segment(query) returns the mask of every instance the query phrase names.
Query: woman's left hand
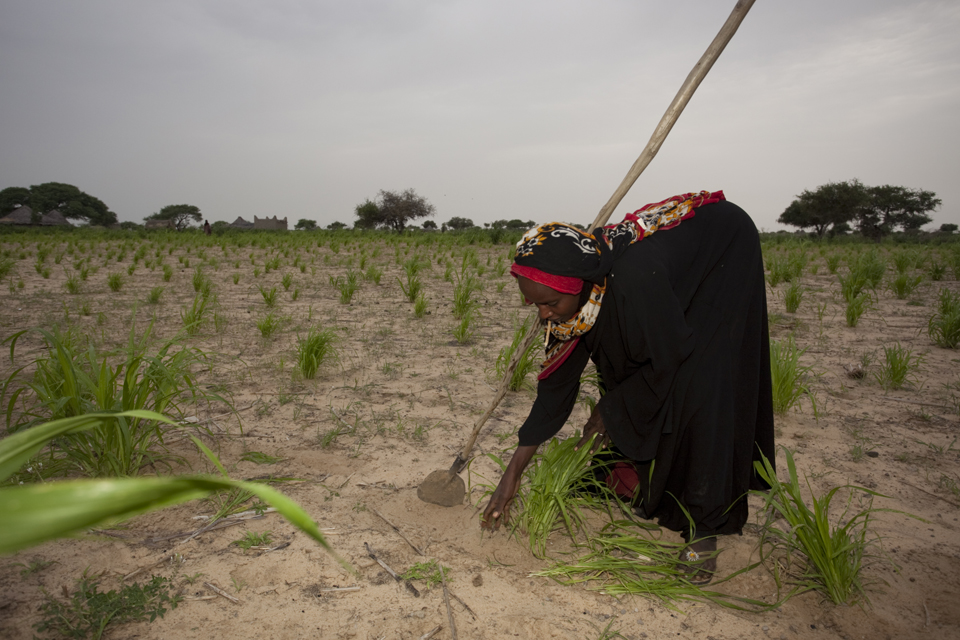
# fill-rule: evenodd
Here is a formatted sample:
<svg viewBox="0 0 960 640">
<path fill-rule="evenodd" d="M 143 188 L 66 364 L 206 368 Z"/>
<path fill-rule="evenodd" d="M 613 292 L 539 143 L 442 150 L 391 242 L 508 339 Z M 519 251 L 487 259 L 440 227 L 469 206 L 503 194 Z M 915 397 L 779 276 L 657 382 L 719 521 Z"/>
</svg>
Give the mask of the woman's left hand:
<svg viewBox="0 0 960 640">
<path fill-rule="evenodd" d="M 599 450 L 605 448 L 611 442 L 603 423 L 602 417 L 599 410 L 599 406 L 595 406 L 583 430 L 583 435 L 574 450 L 579 450 L 584 444 L 588 444 L 594 436 L 596 436 L 591 446 L 590 453 L 595 453 Z"/>
</svg>

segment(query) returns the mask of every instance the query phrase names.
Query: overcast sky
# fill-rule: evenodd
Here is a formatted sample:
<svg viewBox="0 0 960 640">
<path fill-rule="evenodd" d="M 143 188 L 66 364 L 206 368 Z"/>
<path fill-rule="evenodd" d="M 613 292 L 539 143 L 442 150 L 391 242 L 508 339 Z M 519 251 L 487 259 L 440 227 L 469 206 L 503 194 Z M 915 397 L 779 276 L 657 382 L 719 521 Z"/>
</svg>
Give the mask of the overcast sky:
<svg viewBox="0 0 960 640">
<path fill-rule="evenodd" d="M 384 190 L 414 189 L 436 206 L 438 224 L 458 215 L 481 223 L 504 218 L 590 222 L 643 148 L 680 85 L 730 13 L 734 0 L 432 0 L 385 1 L 241 0 L 0 0 L 0 188 L 53 181 L 70 183 L 103 200 L 123 220 L 137 221 L 169 204 L 196 204 L 211 221 L 274 215 L 352 224 L 356 205 Z M 955 0 L 920 2 L 884 0 L 759 0 L 698 91 L 658 154 L 618 209 L 614 217 L 680 192 L 721 189 L 768 231 L 796 194 L 827 182 L 858 178 L 867 185 L 893 184 L 935 191 L 944 201 L 934 223 L 960 222 L 960 4 Z"/>
</svg>

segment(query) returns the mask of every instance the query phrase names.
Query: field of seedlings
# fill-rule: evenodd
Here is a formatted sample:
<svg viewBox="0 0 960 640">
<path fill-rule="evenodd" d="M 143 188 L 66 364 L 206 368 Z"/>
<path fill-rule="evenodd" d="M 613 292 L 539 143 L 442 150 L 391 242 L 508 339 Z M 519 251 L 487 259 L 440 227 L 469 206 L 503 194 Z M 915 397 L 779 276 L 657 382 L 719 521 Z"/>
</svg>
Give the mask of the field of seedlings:
<svg viewBox="0 0 960 640">
<path fill-rule="evenodd" d="M 960 244 L 813 242 L 779 234 L 764 241 L 778 446 L 773 492 L 750 496 L 752 516 L 743 536 L 720 538 L 719 578 L 701 590 L 686 583 L 679 536 L 638 519 L 607 496 L 569 445 L 598 397 L 595 375 L 585 374 L 575 415 L 530 468 L 515 532 L 480 533 L 478 509 L 497 482 L 534 397 L 538 352 L 526 356 L 506 398 L 481 432 L 467 471 L 468 499 L 451 509 L 420 502 L 416 488 L 430 471 L 448 468 L 494 395 L 509 357 L 533 317 L 509 273 L 513 242 L 487 233 L 241 232 L 209 237 L 195 232 L 35 231 L 0 234 L 2 437 L 0 441 L 0 507 L 29 494 L 37 526 L 11 528 L 0 515 L 0 540 L 50 537 L 58 524 L 122 504 L 137 517 L 99 524 L 72 538 L 45 541 L 0 558 L 0 638 L 631 638 L 957 638 L 960 628 Z M 14 465 L 3 446 L 57 420 L 86 421 L 47 436 Z M 59 482 L 95 478 L 97 491 L 67 495 L 55 518 L 41 517 Z M 280 494 L 297 503 L 320 529 L 316 532 Z"/>
</svg>

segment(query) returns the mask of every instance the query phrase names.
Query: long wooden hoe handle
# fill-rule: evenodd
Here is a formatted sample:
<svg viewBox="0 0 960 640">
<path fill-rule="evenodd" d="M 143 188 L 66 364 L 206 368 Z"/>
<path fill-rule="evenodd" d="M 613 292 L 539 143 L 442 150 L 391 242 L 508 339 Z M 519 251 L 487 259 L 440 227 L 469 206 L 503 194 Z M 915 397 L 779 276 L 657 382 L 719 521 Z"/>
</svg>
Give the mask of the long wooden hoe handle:
<svg viewBox="0 0 960 640">
<path fill-rule="evenodd" d="M 646 146 L 592 224 L 590 229 L 603 226 L 640 175 L 654 158 L 692 96 L 717 59 L 736 32 L 755 0 L 739 0 L 717 35 L 688 75 L 658 124 Z M 481 429 L 506 394 L 513 373 L 523 355 L 538 336 L 542 323 L 538 319 L 515 350 L 505 372 L 497 393 L 486 412 L 478 420 L 468 440 L 451 467 L 451 473 L 458 473 L 464 468 Z"/>
</svg>

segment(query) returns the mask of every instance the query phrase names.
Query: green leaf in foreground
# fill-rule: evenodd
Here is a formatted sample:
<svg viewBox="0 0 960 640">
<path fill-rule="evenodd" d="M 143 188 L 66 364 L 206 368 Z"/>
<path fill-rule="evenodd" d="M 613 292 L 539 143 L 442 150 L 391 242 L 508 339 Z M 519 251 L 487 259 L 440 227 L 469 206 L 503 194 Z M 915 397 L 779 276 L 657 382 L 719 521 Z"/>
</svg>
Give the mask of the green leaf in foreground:
<svg viewBox="0 0 960 640">
<path fill-rule="evenodd" d="M 267 485 L 212 476 L 195 475 L 191 476 L 98 480 L 76 480 L 0 489 L 0 513 L 4 513 L 4 525 L 0 530 L 0 554 L 11 553 L 49 540 L 74 534 L 93 527 L 104 526 L 140 514 L 204 497 L 214 492 L 238 488 L 252 493 L 317 542 L 348 570 L 353 571 L 352 567 L 334 552 L 312 519 L 296 502 Z"/>
</svg>

